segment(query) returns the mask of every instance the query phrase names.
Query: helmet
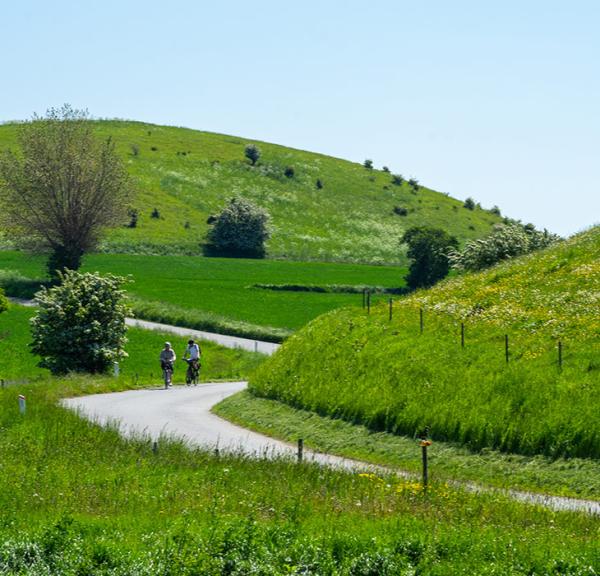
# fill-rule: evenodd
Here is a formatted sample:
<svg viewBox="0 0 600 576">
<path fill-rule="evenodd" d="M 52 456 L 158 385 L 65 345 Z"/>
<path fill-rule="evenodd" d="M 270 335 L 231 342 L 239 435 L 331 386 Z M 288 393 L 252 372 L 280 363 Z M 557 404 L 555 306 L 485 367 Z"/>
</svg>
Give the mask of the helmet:
<svg viewBox="0 0 600 576">
<path fill-rule="evenodd" d="M 167 341 L 167 342 L 164 343 L 164 346 L 166 347 L 168 347 L 166 346 L 171 347 L 171 343 Z"/>
<path fill-rule="evenodd" d="M 191 340 L 188 340 L 188 344 L 190 345 L 195 343 L 193 339 L 189 339 Z"/>
</svg>

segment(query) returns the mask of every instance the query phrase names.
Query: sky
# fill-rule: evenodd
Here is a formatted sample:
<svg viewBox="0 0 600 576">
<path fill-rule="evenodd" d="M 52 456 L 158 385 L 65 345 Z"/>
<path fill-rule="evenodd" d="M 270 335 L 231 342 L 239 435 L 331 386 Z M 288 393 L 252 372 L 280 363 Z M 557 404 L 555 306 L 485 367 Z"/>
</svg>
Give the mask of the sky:
<svg viewBox="0 0 600 576">
<path fill-rule="evenodd" d="M 566 236 L 600 221 L 600 196 L 597 172 L 600 156 L 600 2 L 579 0 L 427 1 L 381 0 L 221 1 L 187 0 L 52 0 L 0 0 L 0 120 L 26 119 L 67 102 L 97 117 L 118 118 L 181 126 L 272 142 L 361 162 L 366 159 L 460 199 L 471 197 L 486 207 L 499 206 L 504 214 Z"/>
</svg>

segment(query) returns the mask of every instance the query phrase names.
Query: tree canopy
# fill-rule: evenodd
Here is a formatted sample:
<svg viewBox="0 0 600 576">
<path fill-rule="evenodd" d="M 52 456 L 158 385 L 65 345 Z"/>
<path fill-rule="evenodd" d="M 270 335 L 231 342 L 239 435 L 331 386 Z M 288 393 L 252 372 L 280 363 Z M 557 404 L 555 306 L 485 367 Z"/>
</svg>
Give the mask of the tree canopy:
<svg viewBox="0 0 600 576">
<path fill-rule="evenodd" d="M 115 152 L 115 144 L 110 138 L 102 142 L 96 139 L 87 112 L 75 110 L 66 105 L 59 109 L 50 109 L 45 117 L 34 116 L 33 120 L 21 125 L 18 138 L 21 149 L 17 152 L 5 151 L 0 157 L 0 201 L 2 205 L 0 216 L 7 231 L 19 244 L 36 252 L 50 253 L 48 268 L 51 276 L 56 277 L 59 271 L 79 269 L 83 254 L 96 247 L 103 231 L 108 227 L 126 222 L 131 190 L 125 166 Z"/>
</svg>

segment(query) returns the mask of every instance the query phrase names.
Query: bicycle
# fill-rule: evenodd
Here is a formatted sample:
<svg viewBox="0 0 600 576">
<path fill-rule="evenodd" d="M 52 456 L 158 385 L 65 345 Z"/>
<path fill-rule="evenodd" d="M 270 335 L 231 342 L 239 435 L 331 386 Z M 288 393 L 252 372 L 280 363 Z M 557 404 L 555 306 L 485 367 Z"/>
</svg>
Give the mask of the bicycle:
<svg viewBox="0 0 600 576">
<path fill-rule="evenodd" d="M 173 362 L 162 362 L 163 377 L 164 383 L 166 389 L 172 386 Z"/>
<path fill-rule="evenodd" d="M 191 360 L 193 359 L 185 359 L 188 365 L 186 373 L 186 383 L 188 386 L 192 384 L 195 386 L 198 384 L 200 368 L 200 364 L 197 359 Z"/>
</svg>

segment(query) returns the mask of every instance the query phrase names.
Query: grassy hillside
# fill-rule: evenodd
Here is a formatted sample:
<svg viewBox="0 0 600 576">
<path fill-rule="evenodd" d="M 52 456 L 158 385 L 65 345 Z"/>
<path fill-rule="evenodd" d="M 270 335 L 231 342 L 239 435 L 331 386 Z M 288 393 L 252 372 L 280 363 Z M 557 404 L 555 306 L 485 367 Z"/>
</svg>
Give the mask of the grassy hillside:
<svg viewBox="0 0 600 576">
<path fill-rule="evenodd" d="M 260 367 L 251 384 L 252 392 L 313 411 L 364 424 L 373 429 L 412 435 L 427 429 L 434 439 L 458 441 L 474 449 L 491 448 L 520 453 L 600 458 L 600 254 L 600 227 L 596 227 L 547 250 L 501 265 L 483 273 L 467 275 L 443 283 L 428 291 L 419 292 L 396 303 L 391 323 L 388 319 L 388 309 L 381 304 L 369 315 L 357 307 L 335 311 L 318 318 L 286 342 L 280 352 Z M 563 345 L 563 366 L 558 368 L 558 340 Z M 465 328 L 465 347 L 461 347 L 461 322 Z M 419 309 L 423 309 L 424 329 L 421 335 Z M 505 356 L 505 336 L 508 335 L 508 363 Z"/>
<path fill-rule="evenodd" d="M 480 209 L 472 211 L 463 208 L 461 202 L 426 188 L 414 192 L 408 184 L 393 186 L 390 174 L 375 170 L 368 170 L 358 164 L 322 155 L 259 142 L 262 156 L 257 167 L 251 167 L 244 157 L 244 147 L 251 142 L 242 138 L 185 129 L 122 121 L 100 121 L 95 124 L 100 137 L 112 136 L 139 190 L 139 196 L 135 204 L 140 214 L 138 227 L 134 229 L 124 227 L 113 230 L 104 243 L 104 250 L 122 252 L 170 253 L 178 252 L 197 253 L 207 231 L 206 217 L 219 211 L 232 196 L 240 195 L 266 208 L 273 217 L 273 236 L 268 246 L 269 257 L 311 260 L 340 260 L 378 263 L 404 261 L 397 240 L 408 226 L 422 224 L 441 226 L 462 240 L 484 235 L 500 217 Z M 15 146 L 17 125 L 2 125 L 0 129 L 0 150 Z M 407 216 L 399 216 L 392 211 L 397 205 L 408 210 Z M 294 167 L 294 178 L 283 175 L 287 166 Z M 150 218 L 154 208 L 159 209 L 160 219 Z M 393 172 L 408 171 L 409 167 L 393 167 Z M 316 179 L 323 181 L 323 189 L 317 189 Z"/>
</svg>

